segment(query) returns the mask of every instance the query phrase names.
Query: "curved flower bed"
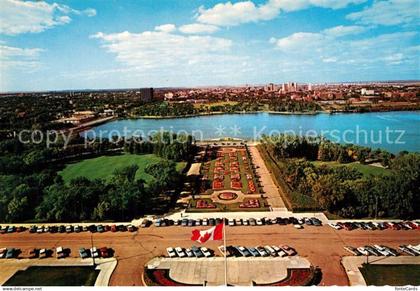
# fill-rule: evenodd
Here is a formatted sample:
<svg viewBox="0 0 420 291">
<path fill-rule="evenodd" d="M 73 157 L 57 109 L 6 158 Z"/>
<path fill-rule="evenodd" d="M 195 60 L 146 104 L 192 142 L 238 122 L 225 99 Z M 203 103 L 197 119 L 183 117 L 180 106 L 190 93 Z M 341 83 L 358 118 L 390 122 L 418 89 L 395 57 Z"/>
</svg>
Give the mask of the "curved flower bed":
<svg viewBox="0 0 420 291">
<path fill-rule="evenodd" d="M 181 283 L 174 280 L 170 278 L 168 269 L 155 269 L 151 270 L 146 268 L 144 274 L 144 280 L 147 286 L 171 286 L 175 287 L 178 286 L 203 286 L 201 285 L 197 285 Z"/>
<path fill-rule="evenodd" d="M 237 198 L 239 196 L 235 193 L 231 192 L 223 192 L 219 194 L 218 197 L 221 200 L 233 200 Z"/>
<path fill-rule="evenodd" d="M 311 267 L 312 268 L 300 269 L 288 269 L 287 271 L 288 273 L 286 278 L 278 282 L 273 283 L 269 284 L 253 284 L 256 286 L 306 286 L 311 285 L 314 279 L 315 275 L 315 268 Z"/>
</svg>

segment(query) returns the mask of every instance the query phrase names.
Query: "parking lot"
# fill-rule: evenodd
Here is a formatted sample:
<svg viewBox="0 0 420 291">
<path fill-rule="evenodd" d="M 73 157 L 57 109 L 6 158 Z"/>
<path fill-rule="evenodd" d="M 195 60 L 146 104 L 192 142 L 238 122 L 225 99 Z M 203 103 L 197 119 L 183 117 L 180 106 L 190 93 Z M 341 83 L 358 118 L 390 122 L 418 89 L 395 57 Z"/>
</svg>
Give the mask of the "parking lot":
<svg viewBox="0 0 420 291">
<path fill-rule="evenodd" d="M 317 227 L 313 226 L 302 229 L 295 229 L 292 224 L 282 225 L 243 226 L 226 227 L 226 233 L 227 245 L 242 246 L 289 245 L 296 249 L 299 255 L 309 260 L 313 265 L 321 268 L 323 274 L 321 285 L 348 285 L 347 276 L 340 262 L 342 257 L 350 254 L 343 248 L 347 246 L 384 245 L 397 249 L 400 245 L 416 245 L 420 243 L 417 230 L 398 231 L 390 229 L 385 229 L 381 231 L 369 231 L 357 229 L 350 231 L 340 231 L 328 226 Z M 105 246 L 114 249 L 118 264 L 110 280 L 110 285 L 142 285 L 141 276 L 145 264 L 155 256 L 167 256 L 166 248 L 178 246 L 185 249 L 198 244 L 190 240 L 192 227 L 181 227 L 177 226 L 159 227 L 152 226 L 145 228 L 141 228 L 137 231 L 91 233 L 87 231 L 78 233 L 44 233 L 40 234 L 25 232 L 1 235 L 0 248 L 20 248 L 23 254 L 27 254 L 32 248 L 54 248 L 61 246 L 72 249 L 70 257 L 79 257 L 78 251 L 81 247 L 89 248 L 92 244 L 99 247 Z M 203 245 L 217 253 L 221 241 L 212 241 Z M 194 226 L 200 229 L 208 228 L 208 226 Z M 416 260 L 420 257 L 412 257 Z"/>
</svg>

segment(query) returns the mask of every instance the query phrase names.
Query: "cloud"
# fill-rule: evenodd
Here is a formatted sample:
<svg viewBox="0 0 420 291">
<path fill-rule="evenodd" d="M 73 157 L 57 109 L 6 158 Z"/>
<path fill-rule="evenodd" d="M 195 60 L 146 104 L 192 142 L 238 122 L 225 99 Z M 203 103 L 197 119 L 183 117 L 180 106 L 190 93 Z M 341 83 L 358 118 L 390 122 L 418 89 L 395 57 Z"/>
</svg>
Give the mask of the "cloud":
<svg viewBox="0 0 420 291">
<path fill-rule="evenodd" d="M 181 26 L 179 29 L 182 33 L 191 34 L 201 34 L 205 33 L 207 34 L 216 32 L 219 28 L 219 27 L 212 25 L 203 24 L 197 23 L 192 23 L 194 24 L 189 24 Z"/>
<path fill-rule="evenodd" d="M 416 56 L 416 45 L 415 41 L 417 34 L 416 32 L 399 32 L 379 35 L 374 37 L 366 38 L 358 38 L 363 29 L 357 26 L 337 26 L 317 33 L 299 32 L 280 39 L 269 39 L 281 53 L 283 58 L 305 60 L 315 64 L 321 62 L 332 64 L 348 65 L 350 64 L 363 66 L 367 64 L 387 65 L 404 64 L 408 66 L 418 66 L 418 60 Z M 353 37 L 348 38 L 349 34 Z M 357 38 L 353 38 L 356 34 Z"/>
<path fill-rule="evenodd" d="M 207 9 L 202 6 L 198 9 L 197 21 L 201 23 L 222 26 L 233 26 L 245 23 L 262 21 L 266 20 L 270 20 L 278 16 L 281 11 L 295 11 L 308 8 L 312 6 L 325 8 L 338 9 L 346 7 L 351 4 L 359 4 L 368 0 L 269 0 L 263 4 L 257 5 L 249 0 L 234 3 L 230 2 L 223 3 L 219 3 L 212 7 Z"/>
<path fill-rule="evenodd" d="M 168 33 L 172 32 L 176 30 L 176 26 L 173 24 L 163 24 L 165 25 L 160 25 L 155 27 L 155 30 L 158 31 Z"/>
<path fill-rule="evenodd" d="M 37 48 L 23 48 L 8 46 L 2 43 L 0 45 L 0 61 L 2 70 L 7 68 L 8 70 L 15 69 L 36 69 L 40 66 L 39 57 L 40 53 L 43 52 L 43 49 Z"/>
<path fill-rule="evenodd" d="M 90 17 L 96 15 L 96 10 L 90 8 L 82 11 L 74 9 L 65 5 L 54 3 L 50 4 L 43 1 L 36 1 L 6 0 L 2 0 L 0 12 L 0 34 L 15 35 L 25 33 L 38 33 L 55 26 L 67 24 L 71 22 L 70 14 L 83 15 Z"/>
<path fill-rule="evenodd" d="M 184 70 L 186 66 L 198 64 L 205 65 L 219 64 L 221 60 L 229 58 L 232 45 L 232 41 L 228 39 L 208 36 L 199 36 L 195 35 L 189 36 L 168 32 L 165 30 L 158 29 L 154 31 L 146 31 L 139 33 L 123 32 L 119 33 L 107 34 L 100 32 L 90 37 L 101 40 L 105 49 L 109 52 L 115 54 L 118 61 L 132 67 L 138 67 L 142 70 L 158 68 L 174 68 Z"/>
<path fill-rule="evenodd" d="M 371 6 L 366 8 L 359 12 L 355 12 L 347 15 L 346 18 L 350 20 L 356 21 L 361 24 L 386 25 L 386 26 L 391 25 L 408 24 L 412 23 L 419 24 L 420 14 L 420 4 L 418 0 L 391 0 L 387 1 L 375 1 Z"/>
</svg>

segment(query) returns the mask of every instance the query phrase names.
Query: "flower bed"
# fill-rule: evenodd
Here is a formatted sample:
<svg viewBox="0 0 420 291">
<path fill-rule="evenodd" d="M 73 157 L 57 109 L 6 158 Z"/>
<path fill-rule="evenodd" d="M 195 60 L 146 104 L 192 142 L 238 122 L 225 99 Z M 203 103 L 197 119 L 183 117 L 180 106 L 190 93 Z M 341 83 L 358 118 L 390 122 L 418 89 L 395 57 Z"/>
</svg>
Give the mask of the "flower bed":
<svg viewBox="0 0 420 291">
<path fill-rule="evenodd" d="M 242 183 L 239 181 L 231 181 L 231 187 L 232 189 L 236 189 L 240 190 L 242 187 Z"/>
<path fill-rule="evenodd" d="M 223 192 L 218 195 L 218 196 L 219 199 L 224 200 L 233 200 L 237 198 L 239 196 L 235 193 L 231 192 Z"/>
<path fill-rule="evenodd" d="M 212 204 L 213 203 L 208 202 L 205 200 L 200 199 L 196 201 L 196 205 L 195 208 L 199 209 L 216 208 L 216 205 Z"/>
<path fill-rule="evenodd" d="M 213 189 L 218 190 L 222 189 L 224 188 L 224 184 L 221 182 L 217 180 L 214 180 L 213 183 Z"/>
<path fill-rule="evenodd" d="M 258 199 L 250 199 L 244 202 L 239 205 L 239 208 L 258 208 L 260 207 L 260 203 Z"/>
</svg>

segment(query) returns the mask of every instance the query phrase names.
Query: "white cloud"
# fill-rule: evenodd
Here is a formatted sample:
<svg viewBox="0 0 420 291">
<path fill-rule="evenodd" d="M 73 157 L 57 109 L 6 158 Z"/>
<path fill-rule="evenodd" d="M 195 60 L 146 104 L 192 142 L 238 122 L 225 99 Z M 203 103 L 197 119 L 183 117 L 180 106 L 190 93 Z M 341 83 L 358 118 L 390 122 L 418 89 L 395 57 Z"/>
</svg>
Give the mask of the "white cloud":
<svg viewBox="0 0 420 291">
<path fill-rule="evenodd" d="M 68 6 L 55 3 L 50 4 L 43 1 L 35 1 L 7 0 L 2 0 L 0 12 L 0 34 L 14 35 L 24 33 L 38 33 L 55 26 L 71 23 L 70 14 L 92 16 L 96 15 L 96 10 L 90 8 L 82 11 L 73 9 Z"/>
<path fill-rule="evenodd" d="M 364 32 L 368 29 L 366 27 L 354 25 L 355 26 L 345 26 L 342 25 L 327 29 L 326 29 L 322 32 L 325 34 L 334 37 L 340 37 L 350 35 L 359 34 Z"/>
<path fill-rule="evenodd" d="M 176 30 L 176 26 L 173 24 L 163 24 L 165 25 L 160 25 L 155 27 L 155 30 L 158 31 L 168 33 L 172 32 Z"/>
<path fill-rule="evenodd" d="M 283 38 L 272 40 L 270 42 L 275 44 L 276 48 L 281 51 L 283 58 L 305 60 L 315 63 L 320 62 L 345 65 L 347 64 L 358 65 L 364 65 L 373 63 L 386 65 L 405 64 L 409 66 L 418 66 L 418 62 L 415 41 L 417 34 L 416 32 L 403 32 L 384 34 L 375 37 L 354 39 L 354 38 L 349 39 L 345 37 L 351 34 L 363 32 L 364 31 L 356 27 L 343 27 L 339 26 L 316 33 L 299 32 Z"/>
<path fill-rule="evenodd" d="M 40 64 L 39 61 L 39 55 L 44 50 L 37 48 L 24 48 L 14 47 L 8 46 L 4 44 L 0 44 L 0 61 L 2 70 L 7 68 L 8 70 L 15 69 L 34 69 L 38 68 Z"/>
<path fill-rule="evenodd" d="M 227 39 L 208 36 L 188 36 L 156 30 L 154 31 L 146 31 L 139 33 L 122 32 L 120 33 L 106 34 L 99 32 L 91 37 L 102 40 L 103 46 L 108 51 L 116 55 L 117 60 L 129 66 L 141 68 L 141 70 L 157 68 L 170 68 L 174 67 L 178 70 L 187 68 L 184 66 L 199 64 L 204 65 L 220 64 L 220 62 L 230 57 L 230 50 L 232 46 L 232 41 Z"/>
<path fill-rule="evenodd" d="M 198 9 L 197 21 L 202 23 L 223 26 L 234 26 L 244 23 L 270 20 L 278 16 L 281 10 L 288 11 L 294 11 L 308 8 L 312 6 L 335 9 L 343 8 L 351 4 L 359 4 L 368 0 L 269 0 L 263 4 L 257 5 L 249 0 L 234 3 L 230 2 L 223 3 L 219 3 L 210 8 L 206 9 L 203 6 Z"/>
<path fill-rule="evenodd" d="M 217 26 L 204 24 L 196 23 L 192 23 L 194 24 L 189 24 L 181 26 L 179 29 L 182 33 L 191 34 L 213 33 L 217 31 L 219 29 Z"/>
<path fill-rule="evenodd" d="M 419 24 L 420 16 L 420 2 L 417 0 L 390 0 L 388 1 L 375 1 L 372 6 L 368 7 L 359 12 L 355 12 L 348 15 L 347 14 L 347 18 L 362 24 L 386 25 L 390 25 L 407 24 L 412 23 Z"/>
</svg>

